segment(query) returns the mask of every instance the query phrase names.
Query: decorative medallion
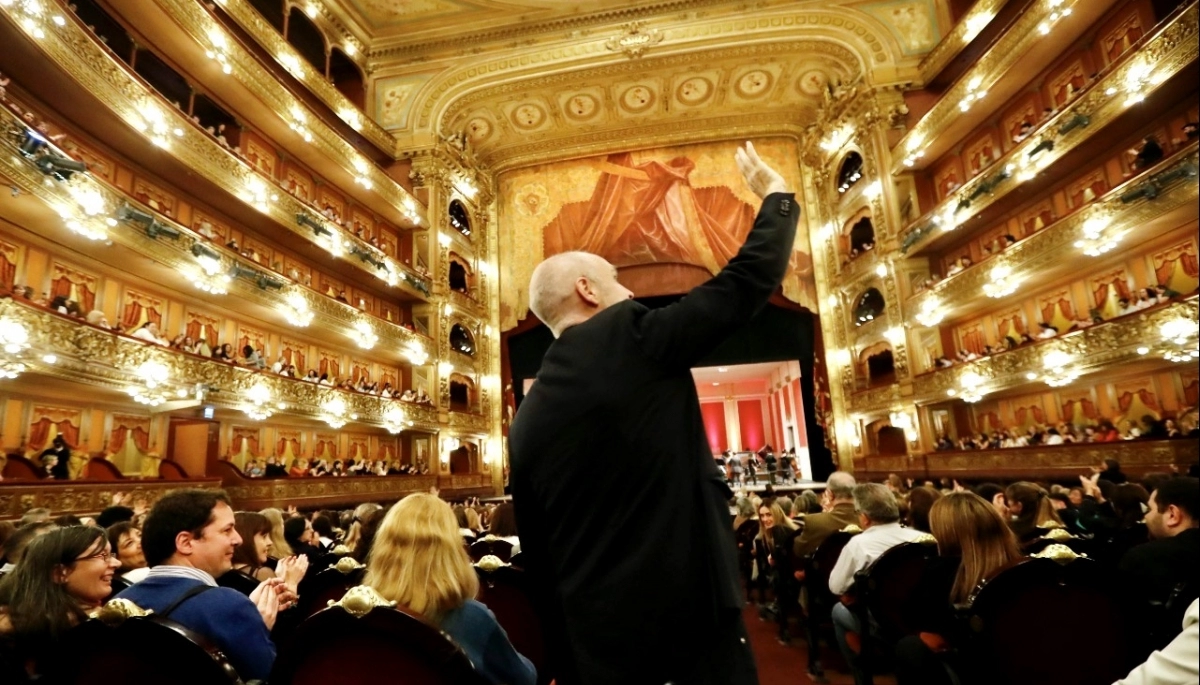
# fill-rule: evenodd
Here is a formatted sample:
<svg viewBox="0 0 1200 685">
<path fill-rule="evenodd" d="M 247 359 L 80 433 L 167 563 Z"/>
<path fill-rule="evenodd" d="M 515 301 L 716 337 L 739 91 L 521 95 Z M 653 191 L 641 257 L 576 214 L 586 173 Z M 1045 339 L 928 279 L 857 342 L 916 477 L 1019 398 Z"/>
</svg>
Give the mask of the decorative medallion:
<svg viewBox="0 0 1200 685">
<path fill-rule="evenodd" d="M 736 92 L 742 97 L 750 99 L 759 97 L 765 94 L 771 87 L 773 83 L 773 77 L 769 72 L 760 69 L 756 69 L 747 72 L 737 79 L 734 87 Z"/>
<path fill-rule="evenodd" d="M 796 84 L 796 88 L 799 93 L 810 96 L 821 96 L 826 91 L 829 80 L 828 75 L 821 71 L 815 69 L 806 72 L 797 79 Z"/>
<path fill-rule="evenodd" d="M 531 184 L 520 189 L 514 196 L 514 206 L 518 213 L 528 217 L 537 217 L 545 211 L 550 202 L 548 192 L 542 184 Z"/>
<path fill-rule="evenodd" d="M 679 85 L 676 91 L 676 96 L 679 101 L 686 105 L 697 105 L 702 103 L 709 99 L 713 91 L 712 83 L 708 79 L 701 77 L 693 77 L 685 80 Z"/>
<path fill-rule="evenodd" d="M 571 96 L 564 104 L 564 112 L 570 118 L 576 120 L 584 120 L 591 119 L 599 110 L 599 104 L 595 97 L 589 94 L 583 93 Z"/>
<path fill-rule="evenodd" d="M 631 113 L 641 113 L 650 109 L 654 104 L 656 99 L 653 91 L 648 87 L 641 85 L 636 85 L 625 90 L 621 95 L 619 101 L 623 109 Z"/>
<path fill-rule="evenodd" d="M 530 130 L 538 127 L 546 120 L 546 113 L 539 105 L 527 103 L 519 106 L 513 110 L 510 118 L 514 125 L 522 129 Z"/>
<path fill-rule="evenodd" d="M 642 22 L 633 22 L 626 26 L 623 35 L 610 38 L 605 43 L 605 48 L 612 52 L 621 52 L 631 59 L 640 58 L 645 51 L 661 42 L 663 37 L 657 29 L 644 29 Z"/>
<path fill-rule="evenodd" d="M 479 143 L 484 141 L 490 137 L 493 131 L 492 123 L 488 119 L 481 117 L 476 117 L 467 122 L 465 131 L 470 141 L 474 143 Z"/>
</svg>

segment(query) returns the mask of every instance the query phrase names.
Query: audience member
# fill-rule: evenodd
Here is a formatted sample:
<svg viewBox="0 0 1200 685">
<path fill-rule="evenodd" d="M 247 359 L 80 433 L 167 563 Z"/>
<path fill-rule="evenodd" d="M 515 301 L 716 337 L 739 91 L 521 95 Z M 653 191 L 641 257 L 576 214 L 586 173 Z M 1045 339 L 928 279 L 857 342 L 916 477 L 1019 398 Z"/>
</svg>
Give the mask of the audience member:
<svg viewBox="0 0 1200 685">
<path fill-rule="evenodd" d="M 511 544 L 512 548 L 512 554 L 520 553 L 520 544 L 514 508 L 510 502 L 501 502 L 495 509 L 491 516 L 489 533 Z"/>
<path fill-rule="evenodd" d="M 853 491 L 854 506 L 859 515 L 859 524 L 863 532 L 851 538 L 839 556 L 829 578 L 829 590 L 837 596 L 847 592 L 853 584 L 855 574 L 866 568 L 887 550 L 900 544 L 914 541 L 923 533 L 901 527 L 898 503 L 892 492 L 884 485 L 869 483 L 856 485 Z M 859 664 L 859 656 L 847 641 L 847 634 L 859 634 L 862 628 L 853 613 L 840 601 L 834 606 L 832 614 L 835 633 L 841 651 L 854 676 L 856 685 L 863 685 L 868 680 Z"/>
<path fill-rule="evenodd" d="M 928 533 L 930 529 L 929 514 L 931 508 L 942 495 L 934 488 L 920 485 L 909 492 L 907 498 L 907 509 L 905 517 L 905 523 L 908 528 Z"/>
<path fill-rule="evenodd" d="M 276 508 L 268 508 L 259 512 L 271 523 L 271 528 L 270 535 L 272 543 L 272 550 L 276 558 L 281 558 L 294 555 L 292 550 L 284 535 L 284 523 L 283 512 Z"/>
<path fill-rule="evenodd" d="M 279 609 L 279 592 L 284 583 L 276 579 L 264 581 L 249 597 L 229 588 L 218 587 L 215 578 L 231 570 L 233 554 L 242 541 L 236 530 L 234 514 L 225 493 L 213 490 L 177 490 L 164 495 L 153 507 L 146 520 L 143 533 L 143 550 L 151 570 L 144 580 L 121 592 L 118 596 L 202 634 L 220 648 L 243 679 L 265 679 L 269 675 L 275 656 L 275 647 L 269 636 Z M 204 594 L 202 602 L 193 598 Z"/>
<path fill-rule="evenodd" d="M 1153 652 L 1146 661 L 1130 672 L 1126 678 L 1117 681 L 1114 685 L 1179 685 L 1196 683 L 1200 677 L 1200 600 L 1193 600 L 1186 610 L 1180 633 L 1162 650 Z"/>
<path fill-rule="evenodd" d="M 1020 542 L 1025 542 L 1041 536 L 1046 532 L 1047 524 L 1056 524 L 1061 525 L 1062 521 L 1055 510 L 1044 489 L 1032 483 L 1018 482 L 1008 486 L 999 500 L 1002 513 L 1006 511 L 1010 527 Z"/>
<path fill-rule="evenodd" d="M 534 685 L 537 674 L 532 664 L 515 650 L 490 610 L 475 600 L 479 581 L 466 553 L 454 514 L 449 505 L 431 494 L 418 493 L 407 496 L 389 510 L 378 530 L 367 564 L 366 582 L 384 597 L 423 617 L 447 633 L 465 652 L 478 673 L 491 684 Z"/>
<path fill-rule="evenodd" d="M 1121 559 L 1118 567 L 1122 580 L 1122 588 L 1133 596 L 1135 603 L 1164 602 L 1178 584 L 1186 581 L 1194 582 L 1200 573 L 1200 480 L 1192 477 L 1179 477 L 1164 482 L 1150 494 L 1144 519 L 1152 541 L 1131 548 Z"/>
<path fill-rule="evenodd" d="M 54 666 L 53 661 L 63 657 L 56 647 L 67 630 L 87 619 L 88 612 L 98 609 L 111 592 L 111 580 L 119 561 L 112 555 L 103 529 L 86 525 L 51 530 L 29 543 L 19 565 L 0 582 L 0 681 L 7 683 L 34 682 Z"/>
<path fill-rule="evenodd" d="M 4 576 L 13 571 L 22 558 L 27 546 L 37 537 L 45 534 L 57 528 L 53 522 L 45 520 L 26 523 L 15 530 L 5 542 L 2 558 L 5 563 L 0 568 L 0 576 Z"/>
<path fill-rule="evenodd" d="M 106 529 L 107 535 L 112 552 L 120 564 L 117 573 L 123 585 L 120 589 L 141 581 L 145 578 L 149 571 L 141 543 L 141 531 L 129 521 L 123 521 L 114 524 Z"/>
<path fill-rule="evenodd" d="M 796 539 L 793 546 L 793 554 L 796 559 L 811 555 L 826 538 L 849 525 L 859 523 L 853 495 L 856 484 L 854 477 L 847 472 L 840 471 L 832 473 L 827 480 L 826 495 L 829 499 L 828 507 L 825 512 L 806 515 L 803 531 Z"/>
<path fill-rule="evenodd" d="M 311 560 L 321 555 L 323 551 L 317 544 L 317 539 L 312 527 L 312 523 L 305 518 L 297 516 L 287 519 L 284 523 L 284 538 L 294 554 L 307 556 Z"/>
</svg>

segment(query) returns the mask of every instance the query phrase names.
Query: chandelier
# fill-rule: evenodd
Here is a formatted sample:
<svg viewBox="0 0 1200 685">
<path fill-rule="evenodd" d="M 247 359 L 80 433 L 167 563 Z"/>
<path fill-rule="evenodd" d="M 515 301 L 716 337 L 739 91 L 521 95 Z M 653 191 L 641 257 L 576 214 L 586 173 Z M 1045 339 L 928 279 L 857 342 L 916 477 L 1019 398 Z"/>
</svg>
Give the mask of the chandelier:
<svg viewBox="0 0 1200 685">
<path fill-rule="evenodd" d="M 69 230 L 90 240 L 98 241 L 108 239 L 107 229 L 117 224 L 116 220 L 109 216 L 109 208 L 106 199 L 94 182 L 84 175 L 74 174 L 66 185 L 66 190 L 74 202 L 61 204 L 56 209 Z"/>
<path fill-rule="evenodd" d="M 1044 380 L 1050 387 L 1060 387 L 1068 385 L 1076 380 L 1080 374 L 1078 368 L 1067 368 L 1074 360 L 1073 356 L 1060 350 L 1053 350 L 1046 353 L 1043 358 Z M 1026 376 L 1030 380 L 1034 380 L 1038 377 L 1036 373 L 1031 372 Z"/>
<path fill-rule="evenodd" d="M 1003 298 L 1015 292 L 1020 283 L 1019 279 L 1013 277 L 1011 267 L 1004 265 L 997 265 L 991 269 L 989 274 L 990 282 L 983 284 L 984 293 L 991 298 Z"/>
<path fill-rule="evenodd" d="M 969 403 L 975 403 L 981 400 L 986 393 L 982 388 L 984 381 L 983 377 L 974 371 L 966 371 L 960 378 L 960 390 L 956 390 L 952 388 L 947 392 L 951 396 L 958 395 L 963 400 Z"/>
<path fill-rule="evenodd" d="M 384 426 L 390 433 L 395 434 L 401 432 L 404 428 L 413 426 L 414 422 L 407 419 L 404 411 L 398 407 L 393 406 L 386 410 L 383 415 Z"/>
<path fill-rule="evenodd" d="M 0 321 L 0 349 L 4 352 L 0 356 L 0 379 L 14 379 L 26 370 L 26 365 L 21 359 L 22 353 L 30 347 L 28 340 L 28 331 L 23 323 L 4 316 Z"/>
<path fill-rule="evenodd" d="M 1164 358 L 1169 361 L 1177 363 L 1190 362 L 1195 363 L 1200 357 L 1200 344 L 1197 340 L 1198 330 L 1197 322 L 1183 317 L 1177 317 L 1162 324 L 1160 328 L 1160 334 L 1167 348 L 1164 353 Z"/>
<path fill-rule="evenodd" d="M 299 327 L 306 327 L 311 324 L 314 316 L 303 293 L 298 290 L 291 290 L 284 298 L 284 301 L 282 306 L 283 312 L 291 324 Z"/>
<path fill-rule="evenodd" d="M 333 429 L 339 429 L 345 425 L 348 420 L 357 420 L 357 414 L 347 414 L 348 410 L 345 400 L 340 397 L 336 396 L 324 402 L 321 406 L 322 414 L 321 419 Z"/>
<path fill-rule="evenodd" d="M 422 348 L 420 344 L 414 341 L 407 344 L 402 352 L 414 366 L 422 366 L 429 360 L 429 354 Z"/>
<path fill-rule="evenodd" d="M 126 391 L 136 402 L 153 407 L 157 406 L 169 400 L 169 395 L 167 385 L 170 375 L 168 367 L 161 362 L 150 360 L 140 364 L 133 374 L 140 380 L 140 384 L 131 387 Z M 186 390 L 181 388 L 179 397 L 186 396 Z"/>
<path fill-rule="evenodd" d="M 354 322 L 354 339 L 358 346 L 363 349 L 372 349 L 378 342 L 379 338 L 370 322 L 362 317 Z"/>
<path fill-rule="evenodd" d="M 940 310 L 941 305 L 940 301 L 934 297 L 930 297 L 922 302 L 920 310 L 915 316 L 918 323 L 925 327 L 932 327 L 937 325 L 944 319 L 944 312 Z"/>
<path fill-rule="evenodd" d="M 243 407 L 243 411 L 253 420 L 260 421 L 271 417 L 277 409 L 281 410 L 286 408 L 286 403 L 272 403 L 273 397 L 271 390 L 264 383 L 258 382 L 247 390 L 246 397 L 248 401 Z"/>
<path fill-rule="evenodd" d="M 225 271 L 219 255 L 215 256 L 204 251 L 199 251 L 194 249 L 196 262 L 196 266 L 189 270 L 189 278 L 195 287 L 202 291 L 216 295 L 222 295 L 228 293 L 228 287 L 232 280 L 231 276 Z"/>
</svg>

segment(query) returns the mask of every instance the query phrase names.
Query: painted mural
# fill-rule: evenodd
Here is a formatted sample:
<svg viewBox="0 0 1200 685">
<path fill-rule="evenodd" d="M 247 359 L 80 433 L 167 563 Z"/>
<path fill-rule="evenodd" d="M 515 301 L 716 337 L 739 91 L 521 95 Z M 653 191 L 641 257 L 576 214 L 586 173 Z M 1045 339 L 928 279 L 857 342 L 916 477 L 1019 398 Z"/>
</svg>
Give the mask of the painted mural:
<svg viewBox="0 0 1200 685">
<path fill-rule="evenodd" d="M 719 142 L 621 153 L 543 165 L 511 172 L 501 177 L 500 262 L 503 266 L 501 324 L 505 330 L 514 327 L 528 312 L 528 282 L 534 268 L 544 257 L 570 250 L 582 250 L 598 254 L 619 268 L 649 265 L 683 265 L 717 273 L 737 251 L 751 227 L 760 201 L 743 182 L 733 160 L 736 142 Z M 785 298 L 816 311 L 816 299 L 807 231 L 802 218 L 783 288 Z M 762 158 L 781 171 L 792 187 L 799 188 L 797 150 L 794 142 L 783 138 L 754 141 Z"/>
</svg>

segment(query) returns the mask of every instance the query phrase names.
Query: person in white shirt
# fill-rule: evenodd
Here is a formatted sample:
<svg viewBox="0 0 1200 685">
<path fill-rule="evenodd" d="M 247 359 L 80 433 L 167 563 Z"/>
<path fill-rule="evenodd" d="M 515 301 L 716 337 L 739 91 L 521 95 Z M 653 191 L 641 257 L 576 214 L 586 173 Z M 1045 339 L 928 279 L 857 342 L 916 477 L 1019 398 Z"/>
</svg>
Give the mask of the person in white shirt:
<svg viewBox="0 0 1200 685">
<path fill-rule="evenodd" d="M 1154 651 L 1145 662 L 1130 672 L 1126 678 L 1117 681 L 1114 685 L 1188 685 L 1200 682 L 1200 600 L 1194 600 L 1186 610 L 1181 633 L 1161 651 Z"/>
<path fill-rule="evenodd" d="M 132 337 L 149 342 L 165 346 L 168 345 L 168 341 L 160 337 L 158 327 L 154 322 L 148 321 L 135 330 L 131 335 Z"/>
<path fill-rule="evenodd" d="M 855 573 L 867 568 L 886 551 L 901 544 L 914 541 L 922 535 L 920 531 L 902 527 L 899 522 L 900 516 L 898 503 L 893 493 L 884 485 L 873 483 L 856 485 L 852 494 L 863 532 L 853 537 L 841 552 L 829 578 L 829 590 L 836 595 L 843 595 L 853 585 Z M 850 648 L 846 640 L 847 633 L 860 633 L 862 629 L 857 619 L 844 604 L 840 602 L 833 607 L 832 619 L 839 646 L 854 676 L 856 685 L 870 682 L 859 665 L 859 655 Z"/>
</svg>

